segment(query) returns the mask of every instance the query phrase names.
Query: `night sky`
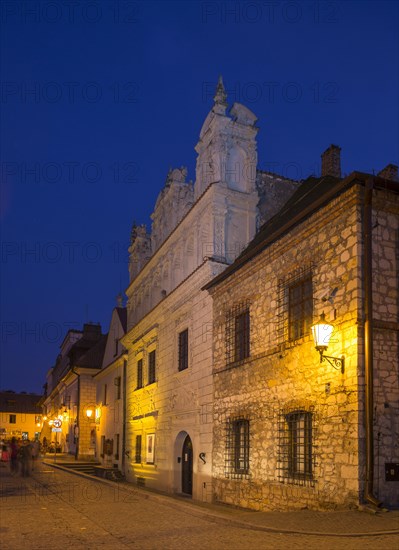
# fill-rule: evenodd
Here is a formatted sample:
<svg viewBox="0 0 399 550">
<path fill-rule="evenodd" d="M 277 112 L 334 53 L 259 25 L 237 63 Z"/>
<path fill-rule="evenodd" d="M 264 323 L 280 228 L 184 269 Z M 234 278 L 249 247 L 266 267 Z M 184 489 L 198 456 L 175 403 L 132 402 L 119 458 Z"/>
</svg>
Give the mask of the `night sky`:
<svg viewBox="0 0 399 550">
<path fill-rule="evenodd" d="M 398 3 L 381 1 L 309 2 L 243 2 L 93 1 L 1 1 L 1 90 L 1 388 L 40 393 L 48 369 L 53 365 L 67 329 L 80 328 L 87 321 L 100 322 L 106 333 L 116 295 L 128 285 L 127 249 L 132 222 L 147 223 L 170 167 L 187 166 L 193 180 L 196 155 L 194 149 L 203 122 L 210 109 L 218 75 L 223 74 L 230 106 L 235 100 L 246 104 L 258 117 L 258 166 L 298 180 L 319 171 L 320 155 L 332 142 L 342 147 L 343 174 L 356 170 L 376 173 L 388 163 L 398 164 L 398 49 Z"/>
</svg>

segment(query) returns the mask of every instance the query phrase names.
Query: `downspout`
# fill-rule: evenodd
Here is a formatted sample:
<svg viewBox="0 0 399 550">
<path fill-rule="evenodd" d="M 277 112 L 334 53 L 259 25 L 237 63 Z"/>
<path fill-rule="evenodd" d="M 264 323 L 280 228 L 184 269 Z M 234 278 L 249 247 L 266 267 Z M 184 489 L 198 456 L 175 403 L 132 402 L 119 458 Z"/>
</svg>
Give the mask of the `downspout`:
<svg viewBox="0 0 399 550">
<path fill-rule="evenodd" d="M 382 503 L 373 495 L 374 477 L 374 452 L 373 419 L 374 412 L 373 389 L 373 302 L 372 279 L 372 210 L 373 178 L 368 178 L 365 185 L 363 220 L 364 244 L 363 266 L 364 276 L 364 341 L 365 363 L 365 419 L 366 481 L 364 491 L 364 497 L 366 501 L 376 506 L 381 506 Z"/>
<path fill-rule="evenodd" d="M 123 414 L 122 437 L 122 472 L 125 476 L 125 463 L 126 441 L 126 381 L 127 365 L 127 361 L 128 360 L 124 359 L 123 366 L 123 393 L 122 397 L 123 407 Z"/>
</svg>

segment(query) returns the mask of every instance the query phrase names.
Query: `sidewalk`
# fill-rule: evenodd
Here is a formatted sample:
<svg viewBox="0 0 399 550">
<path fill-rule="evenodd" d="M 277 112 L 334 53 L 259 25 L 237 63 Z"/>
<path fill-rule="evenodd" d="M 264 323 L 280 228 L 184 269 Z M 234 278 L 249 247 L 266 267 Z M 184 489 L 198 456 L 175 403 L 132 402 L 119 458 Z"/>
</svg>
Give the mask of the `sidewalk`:
<svg viewBox="0 0 399 550">
<path fill-rule="evenodd" d="M 323 512 L 305 510 L 286 512 L 260 512 L 235 508 L 224 504 L 211 504 L 193 501 L 185 497 L 166 494 L 139 487 L 127 482 L 116 482 L 121 489 L 138 494 L 146 498 L 156 500 L 161 503 L 179 508 L 191 514 L 206 517 L 212 521 L 220 522 L 256 530 L 292 534 L 318 535 L 336 537 L 354 537 L 388 535 L 399 536 L 399 511 L 380 511 L 376 513 L 354 510 L 327 511 Z M 114 485 L 115 482 L 71 470 L 62 466 L 62 462 L 71 461 L 71 456 L 57 456 L 56 463 L 52 457 L 46 456 L 43 460 L 43 464 L 57 468 L 66 472 L 103 483 Z"/>
</svg>

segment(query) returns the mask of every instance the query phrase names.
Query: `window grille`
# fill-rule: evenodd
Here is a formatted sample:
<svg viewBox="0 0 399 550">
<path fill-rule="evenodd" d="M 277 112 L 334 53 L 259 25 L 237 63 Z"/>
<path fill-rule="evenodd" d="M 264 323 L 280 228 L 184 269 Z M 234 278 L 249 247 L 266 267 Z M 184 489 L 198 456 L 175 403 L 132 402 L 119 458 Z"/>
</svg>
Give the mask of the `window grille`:
<svg viewBox="0 0 399 550">
<path fill-rule="evenodd" d="M 149 353 L 148 360 L 148 384 L 150 384 L 155 383 L 156 379 L 156 351 L 154 350 Z"/>
<path fill-rule="evenodd" d="M 137 389 L 139 389 L 143 387 L 143 360 L 141 359 L 140 358 L 137 362 Z"/>
<path fill-rule="evenodd" d="M 314 268 L 313 264 L 308 264 L 293 271 L 283 278 L 279 279 L 278 284 L 278 293 L 277 324 L 278 339 L 280 343 L 289 341 L 293 342 L 297 339 L 302 337 L 310 332 L 310 327 L 313 321 L 313 297 L 312 274 Z"/>
<path fill-rule="evenodd" d="M 142 451 L 142 435 L 136 435 L 135 452 L 135 463 L 141 463 L 142 461 L 141 455 Z"/>
<path fill-rule="evenodd" d="M 298 339 L 309 333 L 313 318 L 313 304 L 312 281 L 311 277 L 308 277 L 297 282 L 288 288 L 289 318 L 289 339 L 294 340 Z"/>
<path fill-rule="evenodd" d="M 283 482 L 293 483 L 299 485 L 314 485 L 314 472 L 315 460 L 314 445 L 313 422 L 313 413 L 302 410 L 297 410 L 287 413 L 282 413 L 281 417 L 279 433 L 279 480 Z"/>
<path fill-rule="evenodd" d="M 249 474 L 249 419 L 238 418 L 240 419 L 232 419 L 227 422 L 226 444 L 225 473 L 226 477 L 234 479 L 240 479 L 247 478 Z"/>
<path fill-rule="evenodd" d="M 229 364 L 245 359 L 250 356 L 250 315 L 249 302 L 243 302 L 232 308 L 226 315 L 226 363 Z"/>
<path fill-rule="evenodd" d="M 186 329 L 179 333 L 178 352 L 178 370 L 180 371 L 184 370 L 188 368 L 188 329 Z"/>
</svg>

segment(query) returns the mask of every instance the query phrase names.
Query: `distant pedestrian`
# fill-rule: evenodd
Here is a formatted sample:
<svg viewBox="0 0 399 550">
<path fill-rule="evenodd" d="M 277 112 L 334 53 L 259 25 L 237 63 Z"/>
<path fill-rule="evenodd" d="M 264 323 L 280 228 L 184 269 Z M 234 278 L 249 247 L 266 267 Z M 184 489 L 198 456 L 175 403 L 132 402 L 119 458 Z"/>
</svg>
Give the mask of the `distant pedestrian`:
<svg viewBox="0 0 399 550">
<path fill-rule="evenodd" d="M 32 467 L 32 471 L 34 471 L 35 463 L 39 456 L 40 450 L 40 444 L 38 440 L 35 440 L 31 445 L 31 449 Z"/>
<path fill-rule="evenodd" d="M 21 473 L 22 477 L 26 477 L 30 475 L 31 466 L 32 460 L 32 448 L 29 440 L 27 440 L 19 447 L 18 455 L 21 467 Z"/>
<path fill-rule="evenodd" d="M 7 445 L 3 442 L 1 446 L 1 462 L 4 463 L 8 463 L 10 459 L 10 454 Z"/>
</svg>

